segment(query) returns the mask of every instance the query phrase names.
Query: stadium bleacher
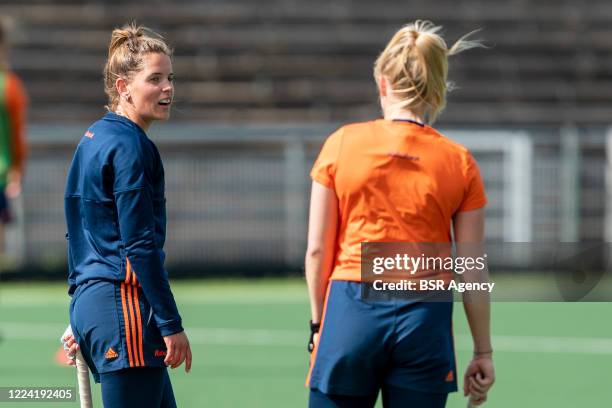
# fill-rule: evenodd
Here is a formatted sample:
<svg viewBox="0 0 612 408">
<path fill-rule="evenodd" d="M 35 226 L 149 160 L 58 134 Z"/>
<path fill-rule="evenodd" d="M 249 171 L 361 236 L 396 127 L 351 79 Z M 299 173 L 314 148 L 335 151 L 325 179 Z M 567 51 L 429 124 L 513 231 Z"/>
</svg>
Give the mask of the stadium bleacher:
<svg viewBox="0 0 612 408">
<path fill-rule="evenodd" d="M 377 115 L 376 93 L 370 72 L 374 59 L 391 34 L 402 24 L 415 18 L 430 19 L 444 27 L 449 41 L 477 28 L 490 49 L 473 50 L 452 60 L 451 78 L 460 88 L 451 94 L 448 111 L 439 119 L 442 125 L 523 126 L 527 125 L 594 124 L 608 123 L 610 115 L 609 96 L 612 90 L 612 64 L 609 22 L 612 6 L 602 0 L 588 0 L 579 8 L 571 1 L 557 2 L 512 0 L 502 1 L 385 2 L 384 6 L 364 0 L 329 2 L 318 0 L 307 2 L 270 0 L 255 2 L 245 0 L 160 2 L 131 1 L 127 6 L 117 1 L 31 0 L 22 1 L 8 0 L 0 4 L 0 14 L 13 19 L 13 67 L 24 77 L 32 98 L 31 120 L 35 122 L 87 122 L 97 117 L 105 100 L 100 81 L 110 30 L 135 16 L 139 22 L 163 32 L 175 46 L 175 68 L 178 78 L 175 120 L 221 122 L 328 122 L 370 118 Z"/>
</svg>

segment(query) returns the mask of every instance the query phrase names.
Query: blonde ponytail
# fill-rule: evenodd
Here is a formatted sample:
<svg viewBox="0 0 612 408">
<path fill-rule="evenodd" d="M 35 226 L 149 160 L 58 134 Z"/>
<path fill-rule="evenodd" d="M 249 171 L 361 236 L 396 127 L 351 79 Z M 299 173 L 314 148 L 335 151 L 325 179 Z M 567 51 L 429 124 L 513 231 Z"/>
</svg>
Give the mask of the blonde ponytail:
<svg viewBox="0 0 612 408">
<path fill-rule="evenodd" d="M 389 84 L 394 97 L 398 102 L 394 109 L 398 110 L 417 110 L 424 111 L 427 115 L 430 123 L 433 123 L 446 104 L 446 93 L 450 84 L 447 83 L 448 67 L 448 57 L 471 48 L 482 46 L 480 42 L 466 39 L 475 32 L 462 36 L 449 50 L 446 43 L 439 33 L 441 26 L 435 26 L 432 22 L 418 20 L 413 23 L 406 25 L 396 32 L 376 61 L 374 68 L 374 76 L 377 84 L 381 76 L 385 77 Z"/>
</svg>

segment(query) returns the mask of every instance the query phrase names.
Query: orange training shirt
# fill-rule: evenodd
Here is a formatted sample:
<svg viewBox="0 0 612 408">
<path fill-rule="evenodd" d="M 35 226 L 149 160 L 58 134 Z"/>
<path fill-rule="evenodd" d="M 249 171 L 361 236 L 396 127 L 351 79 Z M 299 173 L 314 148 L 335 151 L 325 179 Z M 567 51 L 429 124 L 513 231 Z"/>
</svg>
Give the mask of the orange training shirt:
<svg viewBox="0 0 612 408">
<path fill-rule="evenodd" d="M 0 189 L 6 186 L 9 170 L 16 170 L 22 173 L 27 153 L 27 147 L 25 139 L 25 115 L 28 101 L 26 93 L 22 84 L 18 77 L 13 72 L 0 70 Z"/>
<path fill-rule="evenodd" d="M 482 208 L 487 202 L 479 169 L 473 157 L 465 147 L 446 138 L 431 127 L 403 121 L 378 120 L 344 126 L 330 136 L 326 141 L 311 171 L 311 176 L 313 180 L 335 191 L 339 202 L 339 216 L 335 258 L 331 280 L 361 281 L 361 242 L 393 242 L 438 243 L 451 241 L 451 219 L 458 212 Z"/>
</svg>

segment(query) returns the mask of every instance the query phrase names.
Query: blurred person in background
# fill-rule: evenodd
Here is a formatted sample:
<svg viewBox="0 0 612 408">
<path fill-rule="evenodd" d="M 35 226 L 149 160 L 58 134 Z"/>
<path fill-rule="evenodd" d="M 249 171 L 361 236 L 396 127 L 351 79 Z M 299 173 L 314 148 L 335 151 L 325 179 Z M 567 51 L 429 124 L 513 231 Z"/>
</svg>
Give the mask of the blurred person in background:
<svg viewBox="0 0 612 408">
<path fill-rule="evenodd" d="M 417 21 L 401 28 L 392 38 L 376 61 L 374 71 L 383 115 L 382 119 L 343 126 L 327 139 L 313 167 L 308 240 L 305 268 L 311 307 L 311 362 L 307 380 L 310 407 L 373 407 L 381 390 L 384 407 L 442 408 L 446 405 L 448 393 L 458 390 L 452 328 L 452 302 L 403 300 L 366 301 L 361 296 L 361 242 L 451 243 L 453 234 L 456 243 L 482 243 L 484 239 L 484 210 L 486 199 L 483 183 L 475 160 L 466 148 L 448 139 L 427 124 L 432 124 L 446 103 L 448 56 L 481 45 L 463 37 L 449 49 L 436 26 L 429 22 Z M 483 403 L 495 379 L 490 334 L 490 303 L 488 294 L 480 301 L 470 301 L 464 295 L 464 306 L 474 342 L 474 355 L 464 375 L 464 392 L 476 406 Z M 464 280 L 482 278 L 465 273 Z"/>
<path fill-rule="evenodd" d="M 62 337 L 70 359 L 79 349 L 101 388 L 104 406 L 113 408 L 156 407 L 175 407 L 176 403 L 166 366 L 176 368 L 184 362 L 186 372 L 190 370 L 192 357 L 189 343 L 164 268 L 164 245 L 166 232 L 164 170 L 159 152 L 146 133 L 153 121 L 168 120 L 174 93 L 172 51 L 162 37 L 147 28 L 130 24 L 112 32 L 107 61 L 104 71 L 105 88 L 109 101 L 106 114 L 87 129 L 78 146 L 68 173 L 65 196 L 65 208 L 68 231 L 69 293 L 72 297 L 70 308 L 70 330 Z"/>
<path fill-rule="evenodd" d="M 15 73 L 11 71 L 8 61 L 8 44 L 6 23 L 0 22 L 0 252 L 4 252 L 5 244 L 5 236 L 4 225 L 11 221 L 12 216 L 8 201 L 21 195 L 23 177 L 27 150 L 25 131 L 26 115 L 28 100 L 26 93 L 21 81 Z"/>
</svg>

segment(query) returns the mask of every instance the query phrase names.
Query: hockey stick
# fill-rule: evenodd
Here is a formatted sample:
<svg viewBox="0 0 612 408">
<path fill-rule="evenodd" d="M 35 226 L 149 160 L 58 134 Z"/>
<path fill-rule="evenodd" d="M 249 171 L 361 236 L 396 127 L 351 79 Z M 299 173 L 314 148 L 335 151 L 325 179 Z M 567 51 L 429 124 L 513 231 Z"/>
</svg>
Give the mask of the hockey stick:
<svg viewBox="0 0 612 408">
<path fill-rule="evenodd" d="M 77 379 L 79 391 L 80 403 L 80 408 L 93 408 L 90 383 L 89 370 L 87 365 L 80 351 L 77 351 L 76 355 L 76 359 Z"/>
</svg>

